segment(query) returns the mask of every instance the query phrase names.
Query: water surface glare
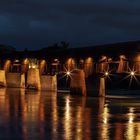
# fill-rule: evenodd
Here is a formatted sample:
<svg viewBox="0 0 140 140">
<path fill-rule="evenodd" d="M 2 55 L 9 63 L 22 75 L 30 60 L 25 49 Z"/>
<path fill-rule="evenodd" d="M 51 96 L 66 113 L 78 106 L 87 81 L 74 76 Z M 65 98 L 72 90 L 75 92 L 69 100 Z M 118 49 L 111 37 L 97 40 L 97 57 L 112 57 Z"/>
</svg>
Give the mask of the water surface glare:
<svg viewBox="0 0 140 140">
<path fill-rule="evenodd" d="M 131 140 L 140 140 L 140 99 L 111 99 L 87 97 L 73 96 L 66 94 L 58 94 L 54 92 L 45 92 L 29 91 L 22 89 L 0 89 L 0 139 L 5 140 L 13 139 L 14 140 L 50 140 L 48 139 L 55 140 L 83 140 L 88 140 L 92 139 L 103 140 L 120 140 L 124 139 Z"/>
</svg>

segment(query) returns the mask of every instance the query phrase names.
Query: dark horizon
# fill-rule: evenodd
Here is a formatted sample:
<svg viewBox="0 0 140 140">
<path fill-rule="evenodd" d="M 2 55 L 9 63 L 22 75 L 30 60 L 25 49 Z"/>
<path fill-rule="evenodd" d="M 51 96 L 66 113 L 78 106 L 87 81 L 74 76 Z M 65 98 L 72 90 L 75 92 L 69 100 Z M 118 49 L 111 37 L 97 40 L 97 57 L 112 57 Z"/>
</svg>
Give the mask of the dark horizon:
<svg viewBox="0 0 140 140">
<path fill-rule="evenodd" d="M 61 41 L 67 44 L 63 46 L 64 45 L 60 42 L 55 43 L 48 45 L 41 46 L 38 48 L 30 48 L 26 47 L 21 49 L 17 48 L 15 47 L 17 46 L 13 46 L 9 44 L 1 44 L 0 42 L 0 47 L 7 47 L 5 46 L 15 48 L 16 51 L 36 51 L 47 48 L 52 48 L 50 47 L 54 48 L 58 48 L 56 47 L 61 48 L 65 47 L 68 48 L 84 48 L 88 47 L 89 49 L 89 47 L 93 48 L 96 47 L 94 48 L 101 47 L 105 47 L 110 46 L 115 47 L 119 46 L 120 48 L 120 45 L 125 45 L 125 46 L 134 44 L 136 47 L 136 45 L 140 46 L 140 40 L 128 40 L 130 41 L 121 42 L 123 41 L 110 43 L 102 44 L 93 44 L 95 45 L 91 44 L 82 45 L 80 46 L 81 45 L 77 46 L 70 46 L 72 45 L 68 43 L 70 42 Z"/>
<path fill-rule="evenodd" d="M 63 42 L 68 43 L 68 48 L 75 48 L 90 47 L 105 46 L 109 45 L 120 44 L 127 43 L 136 42 L 140 42 L 140 38 L 139 40 L 131 40 L 123 41 L 113 42 L 103 43 L 99 43 L 95 44 L 93 43 L 81 44 L 83 43 L 76 44 L 72 44 L 69 42 L 64 41 L 52 42 L 51 44 L 47 44 L 41 45 L 37 47 L 28 46 L 28 45 L 24 47 L 23 48 L 21 44 L 21 46 L 17 46 L 15 45 L 16 43 L 15 44 L 11 44 L 5 43 L 5 44 L 0 42 L 0 45 L 10 46 L 13 47 L 18 51 L 24 51 L 26 49 L 33 51 L 38 50 L 44 48 L 46 48 L 54 46 L 56 44 L 59 46 L 63 45 L 60 43 Z"/>
</svg>

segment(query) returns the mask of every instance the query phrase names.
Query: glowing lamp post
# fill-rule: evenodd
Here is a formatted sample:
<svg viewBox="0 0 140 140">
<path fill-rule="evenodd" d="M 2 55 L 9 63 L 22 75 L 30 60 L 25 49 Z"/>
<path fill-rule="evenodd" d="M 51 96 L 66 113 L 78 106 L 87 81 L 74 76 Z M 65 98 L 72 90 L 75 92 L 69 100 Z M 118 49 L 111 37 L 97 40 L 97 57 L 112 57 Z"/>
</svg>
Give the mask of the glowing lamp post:
<svg viewBox="0 0 140 140">
<path fill-rule="evenodd" d="M 131 76 L 135 76 L 135 72 L 133 71 L 131 71 L 130 74 Z"/>
<path fill-rule="evenodd" d="M 109 76 L 109 72 L 105 72 L 104 76 L 105 74 L 105 76 Z"/>
<path fill-rule="evenodd" d="M 66 73 L 67 76 L 70 76 L 70 72 L 68 70 Z"/>
</svg>

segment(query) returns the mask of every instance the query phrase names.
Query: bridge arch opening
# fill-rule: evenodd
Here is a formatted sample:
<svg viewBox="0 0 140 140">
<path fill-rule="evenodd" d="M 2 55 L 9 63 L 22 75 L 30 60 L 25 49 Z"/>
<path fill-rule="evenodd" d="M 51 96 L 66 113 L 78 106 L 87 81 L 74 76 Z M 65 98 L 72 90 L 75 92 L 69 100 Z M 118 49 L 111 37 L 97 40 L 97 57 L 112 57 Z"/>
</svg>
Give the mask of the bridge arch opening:
<svg viewBox="0 0 140 140">
<path fill-rule="evenodd" d="M 84 68 L 85 76 L 86 78 L 91 75 L 92 75 L 93 71 L 93 67 L 94 63 L 93 62 L 93 58 L 91 57 L 89 57 L 85 59 Z"/>
<path fill-rule="evenodd" d="M 128 65 L 128 61 L 125 55 L 120 55 L 119 58 L 119 63 L 117 71 L 117 73 L 124 73 L 128 72 L 129 66 Z"/>
<path fill-rule="evenodd" d="M 54 75 L 60 71 L 60 66 L 61 68 L 59 59 L 55 58 L 55 60 L 54 58 L 51 64 L 51 74 Z"/>
<path fill-rule="evenodd" d="M 3 68 L 5 71 L 5 73 L 9 72 L 11 67 L 11 60 L 6 60 L 4 64 Z"/>
<path fill-rule="evenodd" d="M 84 69 L 84 59 L 80 59 L 79 61 L 78 68 L 80 69 Z"/>
<path fill-rule="evenodd" d="M 29 67 L 29 59 L 27 58 L 25 58 L 22 62 L 21 72 L 24 73 L 28 71 Z"/>
<path fill-rule="evenodd" d="M 44 60 L 40 60 L 39 65 L 39 69 L 40 75 L 45 74 L 47 69 L 47 64 L 46 60 L 42 59 Z"/>
<path fill-rule="evenodd" d="M 17 72 L 20 73 L 21 71 L 21 63 L 19 59 L 15 59 L 12 63 L 11 68 L 12 73 L 13 72 Z"/>
<path fill-rule="evenodd" d="M 66 62 L 66 66 L 67 70 L 72 71 L 70 70 L 76 69 L 76 62 L 74 58 L 68 58 Z"/>
<path fill-rule="evenodd" d="M 104 72 L 109 70 L 109 66 L 107 56 L 102 56 L 101 58 L 96 65 L 96 72 L 99 73 L 104 73 Z"/>
<path fill-rule="evenodd" d="M 134 72 L 135 70 L 137 74 L 140 74 L 140 53 L 139 53 L 135 56 L 134 57 L 134 63 L 133 68 L 134 66 Z"/>
</svg>

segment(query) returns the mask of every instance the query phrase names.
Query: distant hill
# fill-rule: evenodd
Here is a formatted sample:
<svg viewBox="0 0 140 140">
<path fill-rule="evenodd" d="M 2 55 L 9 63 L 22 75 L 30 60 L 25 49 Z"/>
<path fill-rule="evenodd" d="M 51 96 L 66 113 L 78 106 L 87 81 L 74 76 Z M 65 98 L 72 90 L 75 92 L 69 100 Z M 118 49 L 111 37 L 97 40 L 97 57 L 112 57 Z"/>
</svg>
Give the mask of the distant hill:
<svg viewBox="0 0 140 140">
<path fill-rule="evenodd" d="M 0 44 L 0 53 L 2 53 L 2 54 L 15 52 L 16 50 L 14 47 L 7 45 Z"/>
<path fill-rule="evenodd" d="M 140 52 L 140 41 L 131 41 L 127 42 L 122 42 L 111 44 L 100 45 L 92 46 L 72 47 L 64 47 L 55 45 L 53 46 L 44 48 L 39 50 L 38 52 L 40 52 L 41 56 L 45 55 L 43 56 L 50 58 L 59 58 L 74 57 L 79 58 L 83 57 L 87 57 L 90 56 L 95 58 L 98 59 L 103 55 L 105 55 L 110 57 L 117 58 L 118 60 L 119 55 L 123 55 L 124 54 L 129 57 L 129 56 L 137 53 Z"/>
<path fill-rule="evenodd" d="M 118 60 L 119 56 L 122 55 L 126 55 L 126 57 L 131 59 L 130 55 L 131 56 L 133 56 L 137 54 L 138 52 L 140 55 L 140 41 L 131 41 L 127 42 L 122 42 L 111 44 L 100 45 L 92 46 L 72 47 L 67 46 L 69 45 L 68 43 L 54 44 L 51 46 L 45 47 L 41 49 L 32 51 L 26 49 L 23 51 L 15 51 L 17 50 L 13 47 L 8 45 L 0 45 L 0 57 L 3 58 L 15 59 L 30 58 L 47 59 L 51 61 L 56 58 L 57 58 L 63 61 L 64 60 L 71 57 L 78 59 L 83 58 L 89 57 L 93 57 L 95 60 L 99 60 L 103 54 L 104 55 L 114 59 Z"/>
</svg>

